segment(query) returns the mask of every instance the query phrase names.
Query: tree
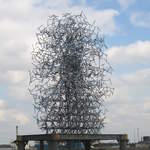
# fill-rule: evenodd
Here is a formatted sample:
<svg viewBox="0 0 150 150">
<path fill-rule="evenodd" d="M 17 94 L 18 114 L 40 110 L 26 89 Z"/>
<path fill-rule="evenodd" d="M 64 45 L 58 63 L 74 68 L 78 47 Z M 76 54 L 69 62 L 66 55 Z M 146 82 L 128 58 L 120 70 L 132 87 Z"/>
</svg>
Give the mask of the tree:
<svg viewBox="0 0 150 150">
<path fill-rule="evenodd" d="M 37 42 L 32 52 L 33 68 L 30 72 L 30 84 L 29 89 L 34 101 L 34 105 L 36 112 L 36 117 L 39 127 L 49 133 L 98 133 L 104 124 L 104 99 L 112 94 L 113 89 L 111 87 L 110 80 L 108 76 L 111 72 L 111 67 L 107 61 L 107 57 L 103 50 L 106 48 L 104 41 L 104 37 L 99 33 L 101 33 L 98 27 L 89 23 L 83 13 L 79 15 L 73 15 L 68 13 L 60 17 L 53 15 L 48 18 L 46 26 L 41 26 L 37 34 Z"/>
</svg>

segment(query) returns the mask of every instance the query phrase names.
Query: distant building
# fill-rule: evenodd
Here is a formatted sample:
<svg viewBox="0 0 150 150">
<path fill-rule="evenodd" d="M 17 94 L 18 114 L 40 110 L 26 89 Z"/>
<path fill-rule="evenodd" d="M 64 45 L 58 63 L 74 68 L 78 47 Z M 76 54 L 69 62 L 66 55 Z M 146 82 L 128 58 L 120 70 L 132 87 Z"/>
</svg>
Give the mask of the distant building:
<svg viewBox="0 0 150 150">
<path fill-rule="evenodd" d="M 9 144 L 3 144 L 1 145 L 0 146 L 0 150 L 12 150 L 13 149 L 11 145 Z"/>
<path fill-rule="evenodd" d="M 144 136 L 143 139 L 143 143 L 150 144 L 150 136 Z"/>
</svg>

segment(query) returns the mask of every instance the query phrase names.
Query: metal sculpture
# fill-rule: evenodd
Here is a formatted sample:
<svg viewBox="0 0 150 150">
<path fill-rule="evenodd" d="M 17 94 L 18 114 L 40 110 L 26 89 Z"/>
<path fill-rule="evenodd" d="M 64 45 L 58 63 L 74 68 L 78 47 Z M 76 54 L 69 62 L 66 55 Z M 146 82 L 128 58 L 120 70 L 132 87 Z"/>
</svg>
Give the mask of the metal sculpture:
<svg viewBox="0 0 150 150">
<path fill-rule="evenodd" d="M 111 68 L 107 60 L 107 55 L 103 52 L 105 48 L 104 39 L 98 27 L 89 23 L 83 13 L 79 15 L 73 15 L 68 13 L 60 17 L 53 15 L 48 18 L 46 26 L 41 26 L 37 34 L 37 42 L 34 47 L 32 54 L 33 68 L 30 72 L 30 82 L 29 89 L 34 101 L 34 105 L 36 112 L 36 116 L 39 127 L 49 133 L 65 133 L 74 134 L 89 133 L 91 134 L 98 133 L 104 124 L 104 99 L 112 94 L 113 89 L 111 87 L 110 80 L 108 76 L 111 72 Z"/>
</svg>

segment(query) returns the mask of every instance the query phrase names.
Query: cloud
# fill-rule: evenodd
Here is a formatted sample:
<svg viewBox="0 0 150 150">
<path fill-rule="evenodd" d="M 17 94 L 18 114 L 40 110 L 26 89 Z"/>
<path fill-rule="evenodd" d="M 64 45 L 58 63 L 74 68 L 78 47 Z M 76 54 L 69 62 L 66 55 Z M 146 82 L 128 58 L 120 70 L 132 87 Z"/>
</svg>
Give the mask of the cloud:
<svg viewBox="0 0 150 150">
<path fill-rule="evenodd" d="M 16 113 L 18 114 L 14 114 L 13 117 L 17 122 L 24 125 L 28 123 L 29 122 L 29 118 L 24 114 L 22 113 Z"/>
<path fill-rule="evenodd" d="M 9 141 L 14 141 L 16 137 L 15 134 L 15 126 L 18 125 L 19 127 L 19 134 L 33 134 L 33 131 L 36 134 L 41 133 L 40 130 L 39 131 L 36 124 L 33 120 L 32 115 L 32 110 L 31 112 L 27 111 L 30 110 L 28 108 L 24 108 L 24 111 L 20 108 L 15 108 L 5 99 L 0 99 L 0 123 L 1 135 L 0 133 L 1 140 L 0 142 L 1 144 L 11 142 Z M 26 106 L 22 104 L 23 106 L 24 107 Z M 19 104 L 14 104 L 17 105 Z"/>
<path fill-rule="evenodd" d="M 4 110 L 3 111 L 5 120 L 3 120 L 3 122 L 12 123 L 23 125 L 25 125 L 29 123 L 29 119 L 28 115 L 24 112 L 21 111 L 17 109 L 12 108 L 8 108 Z"/>
<path fill-rule="evenodd" d="M 28 123 L 29 121 L 29 119 L 26 114 L 19 110 L 9 107 L 8 106 L 6 102 L 5 101 L 5 100 L 0 99 L 0 122 L 15 122 L 20 124 L 24 124 L 23 125 Z"/>
<path fill-rule="evenodd" d="M 136 1 L 134 0 L 117 0 L 120 5 L 123 9 L 126 9 Z"/>
<path fill-rule="evenodd" d="M 10 69 L 7 70 L 2 72 L 1 70 L 0 73 L 0 81 L 1 85 L 7 86 L 7 97 L 9 97 L 9 98 L 21 101 L 22 100 L 26 101 L 30 101 L 31 100 L 31 96 L 29 94 L 28 88 L 29 80 L 29 76 L 27 71 L 25 70 L 8 70 Z"/>
<path fill-rule="evenodd" d="M 118 77 L 113 78 L 113 81 L 112 81 L 115 85 L 117 91 L 114 94 L 118 96 L 120 95 L 123 99 L 132 100 L 130 99 L 134 99 L 136 100 L 132 102 L 138 101 L 138 99 L 146 97 L 146 98 L 150 96 L 149 92 L 148 91 L 150 84 L 150 77 L 149 79 L 150 73 L 150 68 L 145 68 L 147 69 L 138 70 L 135 72 L 128 74 L 124 74 Z"/>
<path fill-rule="evenodd" d="M 6 105 L 4 101 L 5 100 L 0 99 L 0 109 L 4 109 Z"/>
<path fill-rule="evenodd" d="M 48 16 L 54 14 L 59 15 L 68 11 L 70 12 L 77 13 L 84 11 L 87 16 L 91 22 L 96 21 L 97 25 L 101 27 L 105 34 L 111 35 L 117 32 L 115 17 L 119 15 L 118 11 L 112 9 L 100 10 L 96 10 L 90 7 L 83 6 L 75 6 L 71 5 L 71 1 L 67 0 L 62 0 L 64 1 L 56 0 L 54 3 L 52 0 L 46 1 L 25 0 L 21 1 L 15 0 L 8 0 L 6 1 L 0 0 L 0 22 L 1 20 L 0 29 L 0 43 L 1 47 L 0 64 L 1 68 L 0 69 L 0 84 L 2 85 L 9 86 L 9 95 L 10 95 L 17 99 L 24 99 L 30 97 L 22 95 L 29 95 L 23 93 L 27 90 L 27 86 L 29 78 L 28 75 L 28 71 L 31 66 L 31 56 L 32 46 L 35 42 L 35 34 L 39 25 L 46 24 L 46 20 Z"/>
<path fill-rule="evenodd" d="M 135 12 L 131 14 L 130 19 L 131 23 L 135 26 L 141 27 L 150 28 L 150 12 Z"/>
<path fill-rule="evenodd" d="M 0 110 L 0 121 L 4 120 L 4 114 L 3 110 Z"/>
<path fill-rule="evenodd" d="M 84 5 L 77 5 L 73 6 L 68 4 L 68 6 L 66 7 L 55 7 L 57 8 L 50 7 L 47 12 L 47 15 L 51 15 L 53 14 L 57 15 L 61 15 L 65 13 L 67 13 L 80 14 L 82 11 L 85 14 L 88 19 L 90 23 L 96 22 L 96 25 L 100 27 L 103 33 L 107 35 L 112 35 L 116 34 L 119 30 L 117 26 L 115 18 L 118 16 L 119 16 L 119 12 L 117 10 L 111 9 L 98 10 L 94 9 L 91 7 Z M 47 16 L 46 15 L 42 10 L 43 10 L 40 6 L 40 11 L 42 11 L 43 16 Z M 43 25 L 46 20 L 44 21 L 43 19 Z M 41 16 L 40 13 L 39 15 Z"/>
<path fill-rule="evenodd" d="M 106 105 L 108 112 L 106 113 L 106 117 L 108 121 L 104 130 L 104 132 L 109 133 L 107 132 L 114 133 L 118 133 L 116 132 L 123 133 L 128 133 L 131 141 L 133 141 L 134 137 L 133 136 L 133 129 L 137 128 L 141 128 L 139 129 L 142 130 L 142 136 L 147 130 L 147 134 L 150 134 L 148 131 L 149 128 L 148 125 L 150 123 L 149 119 L 150 115 L 150 95 L 149 91 L 150 85 L 150 78 L 149 80 L 150 72 L 150 68 L 145 68 L 147 69 L 137 70 L 138 71 L 132 73 L 128 73 L 118 76 L 113 76 L 112 81 L 113 85 L 115 89 L 114 94 L 110 99 L 106 101 Z M 132 126 L 128 127 L 129 123 Z"/>
<path fill-rule="evenodd" d="M 119 13 L 117 10 L 111 9 L 100 10 L 96 10 L 90 7 L 80 6 L 73 6 L 75 7 L 67 8 L 64 10 L 58 10 L 63 13 L 65 12 L 69 12 L 75 14 L 80 14 L 82 12 L 85 14 L 91 24 L 94 22 L 95 22 L 98 27 L 100 27 L 101 30 L 103 34 L 108 35 L 113 35 L 119 32 L 119 28 L 118 28 L 116 23 L 115 18 L 116 17 L 120 14 Z M 60 13 L 58 13 L 58 14 L 62 14 Z M 57 11 L 56 13 L 57 15 Z"/>
<path fill-rule="evenodd" d="M 135 89 L 137 87 L 139 88 L 144 86 L 145 87 L 149 87 L 150 85 L 150 77 L 149 79 L 150 75 L 150 68 L 146 68 L 146 69 L 136 71 L 134 74 L 124 75 L 123 74 L 122 78 L 126 84 L 130 86 L 131 88 L 133 84 Z"/>
<path fill-rule="evenodd" d="M 5 101 L 1 99 L 0 100 L 0 121 L 4 120 L 4 111 L 3 111 L 6 106 Z"/>
<path fill-rule="evenodd" d="M 128 45 L 124 46 L 115 46 L 109 49 L 108 50 L 107 55 L 108 53 L 108 61 L 109 59 L 111 63 L 116 65 L 117 64 L 134 64 L 138 63 L 143 64 L 149 64 L 150 62 L 149 56 L 150 54 L 150 41 L 137 41 L 134 43 L 132 43 Z"/>
<path fill-rule="evenodd" d="M 1 70 L 0 75 L 0 82 L 2 83 L 4 83 L 7 84 L 5 83 L 10 84 L 17 84 L 24 83 L 28 75 L 25 71 L 19 70 L 9 70 L 2 72 Z"/>
<path fill-rule="evenodd" d="M 49 8 L 52 9 L 63 9 L 61 8 L 65 9 L 68 8 L 71 4 L 72 3 L 71 0 L 54 0 L 56 1 L 51 0 L 47 0 L 46 2 L 45 0 L 44 6 Z"/>
<path fill-rule="evenodd" d="M 143 130 L 141 132 L 143 136 L 147 131 L 148 133 L 148 124 L 150 123 L 148 118 L 150 117 L 150 104 L 149 106 L 150 96 L 149 90 L 150 88 L 150 70 L 149 65 L 150 61 L 149 57 L 150 53 L 150 41 L 136 41 L 136 42 L 123 46 L 114 46 L 109 49 L 108 49 L 107 53 L 108 55 L 108 59 L 112 65 L 113 66 L 122 68 L 120 69 L 125 71 L 118 74 L 113 75 L 112 79 L 112 83 L 115 89 L 114 91 L 114 95 L 107 101 L 106 102 L 106 106 L 108 110 L 108 112 L 106 115 L 110 123 L 106 124 L 105 132 L 115 133 L 117 132 L 124 133 L 128 133 L 129 135 L 130 140 L 133 141 L 134 137 L 133 131 L 135 128 L 139 128 Z M 138 69 L 136 68 L 137 64 L 138 66 L 142 65 L 145 67 L 139 67 Z M 124 65 L 125 66 L 129 69 L 125 70 Z M 128 125 L 131 124 L 130 128 L 129 129 Z M 130 70 L 130 73 L 126 71 Z"/>
<path fill-rule="evenodd" d="M 16 99 L 14 100 L 25 101 L 30 101 L 32 105 L 32 98 L 29 93 L 28 88 L 28 81 L 27 83 L 28 80 L 25 81 L 27 82 L 21 85 L 13 85 L 8 88 L 8 94 L 9 92 L 8 96 L 11 98 Z"/>
<path fill-rule="evenodd" d="M 104 10 L 98 11 L 99 10 L 94 10 L 91 8 L 87 8 L 83 9 L 85 13 L 86 15 L 87 13 L 87 18 L 88 18 L 90 22 L 94 22 L 95 21 L 97 26 L 99 26 L 102 31 L 102 33 L 106 34 L 107 35 L 112 35 L 118 32 L 120 30 L 117 27 L 115 20 L 115 16 L 116 18 L 119 14 L 119 12 L 115 10 L 111 9 Z M 79 9 L 82 10 L 82 9 L 83 8 Z"/>
<path fill-rule="evenodd" d="M 120 14 L 119 13 L 118 11 L 113 9 L 99 10 L 94 10 L 93 8 L 87 7 L 83 7 L 77 6 L 79 7 L 73 7 L 70 9 L 68 9 L 68 12 L 72 12 L 76 14 L 80 14 L 83 10 L 83 12 L 86 16 L 91 24 L 94 22 L 95 22 L 98 27 L 100 27 L 101 30 L 103 34 L 108 35 L 113 35 L 119 31 L 119 29 L 118 29 L 116 24 L 115 17 L 116 17 Z"/>
</svg>

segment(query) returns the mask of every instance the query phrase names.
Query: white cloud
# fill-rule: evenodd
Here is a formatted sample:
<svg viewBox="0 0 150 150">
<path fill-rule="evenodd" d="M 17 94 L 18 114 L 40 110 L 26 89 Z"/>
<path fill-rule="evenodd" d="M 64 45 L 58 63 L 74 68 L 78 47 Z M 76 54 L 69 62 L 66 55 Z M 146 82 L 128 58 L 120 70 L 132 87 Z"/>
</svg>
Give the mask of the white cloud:
<svg viewBox="0 0 150 150">
<path fill-rule="evenodd" d="M 0 123 L 3 119 L 4 121 L 4 111 L 2 110 L 0 110 Z"/>
<path fill-rule="evenodd" d="M 12 99 L 19 100 L 29 101 L 31 100 L 31 96 L 29 94 L 28 88 L 29 80 L 29 76 L 27 71 L 25 70 L 26 71 L 20 70 L 8 70 L 6 71 L 0 71 L 0 81 L 1 85 L 3 85 L 8 86 L 7 91 L 8 94 L 6 95 L 8 96 Z"/>
<path fill-rule="evenodd" d="M 28 75 L 27 72 L 20 70 L 9 70 L 2 72 L 1 70 L 0 75 L 0 82 L 2 83 L 4 83 L 7 84 L 5 83 L 10 84 L 23 84 L 24 82 L 28 82 L 26 80 Z"/>
<path fill-rule="evenodd" d="M 23 124 L 24 125 L 28 123 L 29 122 L 29 118 L 24 114 L 22 113 L 18 113 L 17 111 L 17 114 L 14 114 L 13 118 L 15 118 L 15 119 L 19 124 Z"/>
<path fill-rule="evenodd" d="M 131 14 L 130 19 L 131 23 L 136 26 L 150 28 L 150 12 L 135 12 Z"/>
<path fill-rule="evenodd" d="M 13 85 L 8 88 L 8 94 L 9 92 L 8 96 L 16 100 L 23 101 L 31 101 L 31 105 L 32 103 L 32 98 L 29 93 L 28 88 L 28 82 L 25 83 L 21 85 Z"/>
<path fill-rule="evenodd" d="M 103 33 L 108 35 L 112 35 L 119 31 L 119 29 L 118 29 L 115 21 L 115 17 L 119 15 L 119 12 L 115 10 L 111 9 L 98 11 L 97 9 L 97 11 L 90 8 L 86 8 L 88 9 L 82 9 L 86 12 L 84 13 L 87 14 L 87 18 L 89 18 L 90 22 L 96 21 L 96 25 L 100 27 L 101 28 Z"/>
<path fill-rule="evenodd" d="M 54 0 L 48 0 L 45 2 L 45 6 L 50 8 L 53 9 L 61 9 L 61 8 L 65 9 L 69 7 L 71 3 L 71 0 L 57 0 L 53 1 Z"/>
<path fill-rule="evenodd" d="M 108 50 L 107 55 L 108 53 L 108 61 L 109 59 L 112 63 L 113 64 L 134 64 L 138 63 L 142 64 L 146 64 L 150 63 L 150 58 L 149 60 L 150 52 L 150 41 L 137 41 L 137 42 L 124 46 L 115 46 L 109 49 Z"/>
<path fill-rule="evenodd" d="M 117 95 L 117 97 L 119 96 L 125 100 L 129 100 L 130 101 L 131 99 L 134 100 L 133 102 L 137 101 L 142 98 L 149 97 L 150 95 L 148 91 L 148 90 L 150 86 L 150 68 L 145 68 L 147 69 L 138 70 L 135 72 L 128 74 L 124 74 L 119 77 L 117 77 L 113 78 L 113 82 L 115 85 L 117 91 L 113 94 Z"/>
<path fill-rule="evenodd" d="M 148 112 L 149 114 L 150 112 L 150 99 L 149 99 L 145 102 L 144 103 L 144 110 Z"/>
<path fill-rule="evenodd" d="M 0 99 L 0 122 L 4 120 L 4 110 L 6 106 L 6 105 L 4 100 Z"/>
<path fill-rule="evenodd" d="M 107 134 L 108 132 L 113 133 L 117 133 L 115 132 L 124 133 L 128 133 L 131 140 L 133 141 L 132 129 L 139 128 L 143 130 L 141 134 L 143 135 L 147 131 L 148 133 L 146 134 L 150 134 L 148 131 L 149 127 L 146 125 L 150 123 L 149 116 L 150 118 L 150 95 L 149 91 L 150 87 L 150 78 L 149 80 L 150 74 L 150 68 L 146 68 L 148 69 L 137 70 L 136 72 L 124 74 L 122 75 L 113 77 L 112 82 L 115 89 L 114 91 L 114 95 L 107 101 L 106 102 L 106 106 L 108 110 L 107 114 L 106 112 L 106 117 L 107 117 L 109 121 L 106 125 L 106 127 L 104 130 Z M 131 125 L 130 127 L 127 125 Z"/>
<path fill-rule="evenodd" d="M 31 47 L 34 43 L 35 37 L 35 33 L 38 27 L 42 24 L 46 24 L 46 18 L 50 15 L 54 14 L 59 15 L 68 11 L 70 12 L 77 13 L 84 11 L 87 16 L 92 23 L 95 20 L 102 29 L 105 33 L 110 35 L 115 33 L 117 29 L 115 21 L 115 16 L 119 15 L 118 11 L 112 9 L 102 10 L 99 11 L 83 5 L 81 6 L 71 6 L 71 1 L 67 0 L 62 0 L 64 1 L 57 0 L 54 2 L 51 0 L 43 2 L 42 1 L 28 0 L 18 1 L 20 0 L 9 0 L 5 1 L 1 0 L 0 3 L 0 22 L 1 20 L 0 29 L 0 43 L 1 47 L 0 64 L 1 68 L 0 69 L 0 83 L 4 85 L 9 85 L 9 94 L 17 99 L 25 99 L 25 97 L 28 99 L 28 97 L 22 95 L 29 95 L 24 93 L 27 89 L 28 79 L 28 70 L 30 69 L 31 61 L 31 52 L 32 48 Z M 38 3 L 42 3 L 38 7 Z"/>
<path fill-rule="evenodd" d="M 120 5 L 123 9 L 126 9 L 127 8 L 135 2 L 135 0 L 117 0 Z"/>
<path fill-rule="evenodd" d="M 12 108 L 8 108 L 3 110 L 5 120 L 2 120 L 5 122 L 18 124 L 23 125 L 27 125 L 25 124 L 29 123 L 29 118 L 26 113 L 16 109 Z"/>
<path fill-rule="evenodd" d="M 85 14 L 89 21 L 91 23 L 95 22 L 97 26 L 99 26 L 102 31 L 102 33 L 108 35 L 112 35 L 118 32 L 119 31 L 119 27 L 118 29 L 115 19 L 115 16 L 116 18 L 119 14 L 120 13 L 116 10 L 112 9 L 98 10 L 96 10 L 90 7 L 78 6 L 73 7 L 69 8 L 69 7 L 64 10 L 59 10 L 59 13 L 57 11 L 56 13 L 60 14 L 66 12 L 70 12 L 74 14 L 80 14 L 82 12 Z"/>
<path fill-rule="evenodd" d="M 8 71 L 8 77 L 14 85 L 15 84 L 22 82 L 23 83 L 26 78 L 27 74 L 23 71 L 19 71 L 21 70 L 17 71 Z"/>
<path fill-rule="evenodd" d="M 6 105 L 4 100 L 0 99 L 0 109 L 6 108 L 5 107 Z"/>
<path fill-rule="evenodd" d="M 1 26 L 5 26 L 3 28 L 9 31 L 12 29 L 17 32 L 18 30 L 22 31 L 17 33 L 20 33 L 25 30 L 24 35 L 28 34 L 32 32 L 30 35 L 34 34 L 33 29 L 33 27 L 37 27 L 46 22 L 46 16 L 53 14 L 54 14 L 58 15 L 69 11 L 70 12 L 76 12 L 80 13 L 81 11 L 85 12 L 86 16 L 91 20 L 95 20 L 99 26 L 103 28 L 101 29 L 104 30 L 106 34 L 110 34 L 114 33 L 117 29 L 116 24 L 114 18 L 119 15 L 119 12 L 115 10 L 111 9 L 100 10 L 96 10 L 91 7 L 86 6 L 84 2 L 80 5 L 73 6 L 71 0 L 57 0 L 53 1 L 51 0 L 41 1 L 29 0 L 25 1 L 25 0 L 21 1 L 15 0 L 11 0 L 6 1 L 0 1 L 0 14 L 4 15 L 0 15 L 1 25 Z M 23 39 L 25 38 L 22 35 Z M 13 33 L 10 34 L 13 35 Z"/>
<path fill-rule="evenodd" d="M 19 110 L 12 108 L 8 107 L 5 101 L 5 100 L 0 99 L 0 122 L 15 122 L 23 125 L 28 123 L 29 121 L 29 119 L 25 113 Z"/>
<path fill-rule="evenodd" d="M 150 86 L 150 77 L 149 79 L 150 75 L 150 68 L 148 68 L 146 69 L 136 71 L 134 74 L 123 75 L 122 77 L 122 80 L 124 80 L 128 86 L 132 87 L 133 84 L 135 89 L 137 86 L 138 88 L 143 87 L 143 86 L 147 88 L 148 87 Z"/>
</svg>

